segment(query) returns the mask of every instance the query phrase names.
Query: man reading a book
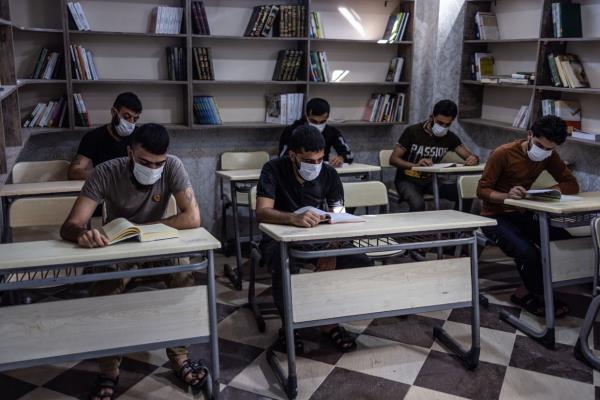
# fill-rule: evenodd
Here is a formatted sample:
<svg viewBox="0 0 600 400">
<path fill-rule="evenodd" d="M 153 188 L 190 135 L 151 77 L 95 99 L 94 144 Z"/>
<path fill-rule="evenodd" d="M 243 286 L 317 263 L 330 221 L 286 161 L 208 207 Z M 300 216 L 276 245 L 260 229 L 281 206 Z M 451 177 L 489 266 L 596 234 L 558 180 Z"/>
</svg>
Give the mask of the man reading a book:
<svg viewBox="0 0 600 400">
<path fill-rule="evenodd" d="M 479 159 L 466 148 L 456 134 L 449 129 L 457 115 L 457 106 L 452 100 L 443 100 L 434 105 L 433 112 L 429 119 L 406 128 L 399 139 L 390 158 L 390 164 L 398 168 L 395 179 L 395 185 L 401 201 L 406 201 L 411 212 L 425 210 L 424 194 L 431 194 L 433 190 L 431 174 L 423 173 L 412 170 L 414 166 L 432 166 L 440 162 L 449 151 L 453 151 L 464 160 L 464 165 L 470 166 L 479 164 Z M 456 183 L 450 184 L 441 184 L 439 188 L 440 197 L 454 202 L 458 208 L 458 196 Z M 471 201 L 465 200 L 464 205 L 464 211 L 470 211 Z"/>
<path fill-rule="evenodd" d="M 127 157 L 117 158 L 106 162 L 96 167 L 86 182 L 67 219 L 60 230 L 63 239 L 78 243 L 81 247 L 94 248 L 107 246 L 110 242 L 102 230 L 88 228 L 89 222 L 98 204 L 105 202 L 108 222 L 121 217 L 135 224 L 161 223 L 176 229 L 192 229 L 200 226 L 200 213 L 187 172 L 179 159 L 167 154 L 169 139 L 168 131 L 161 125 L 155 124 L 145 124 L 133 134 Z M 167 348 L 167 354 L 174 370 L 182 381 L 194 387 L 200 387 L 206 380 L 207 368 L 190 360 L 186 347 Z M 99 360 L 100 373 L 91 397 L 94 400 L 113 399 L 119 375 L 120 357 L 107 357 Z M 97 282 L 92 289 L 92 295 L 113 295 L 124 291 L 130 279 Z M 194 280 L 191 271 L 163 276 L 165 284 L 170 288 L 193 286 Z M 119 270 L 144 268 L 185 263 L 190 263 L 186 258 L 148 263 L 130 263 L 113 266 Z M 175 197 L 179 213 L 168 218 L 163 217 L 171 195 Z"/>
<path fill-rule="evenodd" d="M 325 217 L 309 210 L 298 214 L 294 212 L 308 205 L 322 210 L 326 206 L 330 212 L 342 212 L 344 208 L 343 186 L 337 173 L 333 167 L 323 162 L 325 155 L 325 139 L 319 130 L 309 125 L 300 125 L 294 131 L 289 140 L 289 153 L 264 165 L 257 188 L 257 201 L 256 214 L 258 223 L 268 223 L 292 225 L 307 228 L 314 227 L 323 222 Z M 283 315 L 282 269 L 279 244 L 268 236 L 264 234 L 260 246 L 263 259 L 272 272 L 272 282 L 273 296 L 280 315 Z M 316 263 L 317 270 L 326 270 L 340 268 L 357 267 L 369 265 L 369 260 L 364 256 L 343 256 L 345 257 L 321 258 Z M 322 327 L 323 332 L 329 336 L 334 344 L 341 351 L 346 352 L 357 348 L 354 339 L 343 327 L 335 326 Z M 300 336 L 295 336 L 295 346 L 297 353 L 302 353 L 303 345 Z M 299 261 L 291 259 L 290 268 L 291 273 L 297 273 L 299 269 Z M 280 341 L 284 341 L 283 331 L 280 329 Z"/>
<path fill-rule="evenodd" d="M 565 142 L 567 135 L 566 123 L 556 116 L 546 116 L 537 120 L 529 130 L 527 139 L 522 139 L 500 146 L 491 153 L 477 189 L 477 196 L 482 200 L 481 215 L 496 219 L 498 226 L 482 228 L 485 235 L 499 246 L 506 255 L 514 259 L 524 284 L 511 297 L 511 301 L 535 315 L 544 316 L 543 288 L 541 264 L 539 223 L 534 217 L 534 213 L 503 205 L 505 199 L 522 199 L 538 177 L 545 169 L 558 183 L 554 188 L 567 195 L 578 193 L 579 187 L 576 179 L 557 153 L 556 148 Z M 550 226 L 550 240 L 568 239 L 570 235 L 563 229 Z M 555 298 L 555 312 L 557 317 L 563 316 L 569 312 L 566 305 Z"/>
<path fill-rule="evenodd" d="M 313 98 L 307 102 L 305 114 L 303 118 L 294 122 L 292 125 L 285 128 L 280 138 L 279 145 L 279 155 L 283 157 L 289 152 L 290 139 L 292 134 L 297 127 L 307 124 L 317 129 L 323 136 L 325 140 L 324 155 L 324 160 L 334 167 L 340 167 L 344 163 L 352 163 L 354 159 L 351 149 L 339 130 L 334 127 L 327 124 L 330 112 L 330 106 L 328 102 L 321 98 Z M 330 153 L 332 146 L 337 154 L 330 158 Z"/>
<path fill-rule="evenodd" d="M 72 180 L 85 180 L 89 178 L 94 168 L 103 162 L 128 155 L 127 149 L 130 144 L 130 139 L 142 111 L 142 103 L 134 93 L 126 92 L 118 95 L 111 109 L 111 122 L 86 133 L 82 139 L 76 154 L 68 170 L 68 177 Z"/>
</svg>

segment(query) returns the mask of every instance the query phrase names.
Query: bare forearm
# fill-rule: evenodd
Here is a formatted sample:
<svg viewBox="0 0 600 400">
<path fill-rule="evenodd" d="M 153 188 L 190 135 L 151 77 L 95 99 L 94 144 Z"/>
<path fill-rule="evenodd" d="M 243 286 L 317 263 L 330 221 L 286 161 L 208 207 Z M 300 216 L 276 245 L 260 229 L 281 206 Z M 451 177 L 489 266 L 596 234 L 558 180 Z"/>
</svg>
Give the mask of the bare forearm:
<svg viewBox="0 0 600 400">
<path fill-rule="evenodd" d="M 89 170 L 78 168 L 70 168 L 68 171 L 68 178 L 71 180 L 87 180 L 91 174 L 93 170 L 89 169 Z"/>
<path fill-rule="evenodd" d="M 168 218 L 158 221 L 158 223 L 162 223 L 166 225 L 179 230 L 188 229 L 192 229 L 200 227 L 201 223 L 199 215 L 191 212 L 187 213 L 184 212 Z"/>
<path fill-rule="evenodd" d="M 260 223 L 270 223 L 275 224 L 292 225 L 293 213 L 279 211 L 272 208 L 264 208 L 262 209 L 257 209 L 256 213 L 257 221 Z"/>
<path fill-rule="evenodd" d="M 68 221 L 62 225 L 60 232 L 61 237 L 65 240 L 73 242 L 77 242 L 82 233 L 86 231 L 87 227 L 83 225 L 79 225 Z"/>
</svg>

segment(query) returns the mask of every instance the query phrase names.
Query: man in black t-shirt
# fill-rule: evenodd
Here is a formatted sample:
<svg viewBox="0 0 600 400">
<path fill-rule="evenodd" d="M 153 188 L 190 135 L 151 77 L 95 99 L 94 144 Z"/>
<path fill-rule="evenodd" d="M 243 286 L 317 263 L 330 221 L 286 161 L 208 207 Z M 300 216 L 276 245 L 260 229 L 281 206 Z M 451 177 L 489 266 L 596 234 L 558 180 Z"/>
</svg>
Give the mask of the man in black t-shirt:
<svg viewBox="0 0 600 400">
<path fill-rule="evenodd" d="M 81 141 L 76 155 L 71 163 L 68 172 L 69 179 L 74 180 L 86 180 L 91 174 L 94 167 L 106 161 L 127 156 L 127 148 L 130 143 L 130 135 L 135 131 L 135 124 L 139 118 L 142 111 L 142 105 L 138 97 L 134 93 L 127 92 L 118 95 L 111 110 L 112 119 L 110 123 L 90 131 L 85 134 Z"/>
<path fill-rule="evenodd" d="M 308 228 L 315 227 L 322 221 L 320 216 L 310 211 L 295 215 L 294 211 L 305 206 L 310 206 L 322 209 L 326 206 L 331 212 L 341 212 L 344 208 L 344 195 L 341 180 L 333 167 L 323 162 L 325 141 L 321 133 L 314 127 L 307 125 L 300 125 L 290 137 L 288 155 L 270 161 L 263 166 L 257 188 L 257 199 L 256 216 L 259 223 L 269 223 L 291 225 Z M 283 310 L 282 271 L 279 243 L 264 234 L 261 244 L 261 253 L 265 264 L 271 268 L 273 296 L 277 307 L 282 316 Z M 322 258 L 315 263 L 318 271 L 365 266 L 369 265 L 369 259 L 363 256 L 347 256 Z M 344 352 L 353 350 L 356 346 L 354 339 L 341 327 L 334 325 L 321 327 L 339 350 Z M 290 259 L 290 269 L 291 273 L 298 273 L 299 261 Z M 301 353 L 304 348 L 298 335 L 295 339 L 296 352 Z M 280 336 L 283 341 L 283 333 L 280 329 Z"/>
<path fill-rule="evenodd" d="M 400 199 L 408 202 L 410 211 L 425 211 L 424 193 L 432 194 L 432 178 L 430 174 L 416 172 L 411 169 L 415 166 L 430 166 L 440 162 L 448 151 L 454 151 L 464 160 L 464 164 L 468 166 L 479 164 L 479 158 L 472 154 L 461 142 L 457 135 L 449 129 L 457 115 L 457 105 L 450 100 L 442 100 L 435 105 L 432 114 L 428 120 L 408 127 L 404 131 L 390 158 L 390 164 L 398 168 L 395 179 L 395 183 Z M 458 207 L 458 196 L 456 184 L 441 184 L 439 190 L 440 197 L 455 202 L 455 207 Z M 472 201 L 464 201 L 464 211 L 470 211 Z"/>
<path fill-rule="evenodd" d="M 279 155 L 282 157 L 286 155 L 289 149 L 289 143 L 292 133 L 297 127 L 307 124 L 314 127 L 320 131 L 325 139 L 324 160 L 329 162 L 334 167 L 340 167 L 344 163 L 351 163 L 355 160 L 350 148 L 340 131 L 336 128 L 327 124 L 330 112 L 330 106 L 328 102 L 321 98 L 313 98 L 307 102 L 306 109 L 304 117 L 294 122 L 292 125 L 285 128 L 280 138 L 279 147 Z M 335 150 L 336 156 L 330 158 L 330 153 L 332 146 Z"/>
</svg>

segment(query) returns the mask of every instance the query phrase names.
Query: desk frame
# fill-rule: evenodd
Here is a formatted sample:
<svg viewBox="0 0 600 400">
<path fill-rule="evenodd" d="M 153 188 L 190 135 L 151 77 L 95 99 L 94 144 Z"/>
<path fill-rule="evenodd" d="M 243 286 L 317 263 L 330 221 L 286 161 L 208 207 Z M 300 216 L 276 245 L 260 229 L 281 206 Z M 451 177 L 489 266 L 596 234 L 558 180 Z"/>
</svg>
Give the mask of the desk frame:
<svg viewBox="0 0 600 400">
<path fill-rule="evenodd" d="M 289 399 L 294 399 L 297 395 L 297 384 L 296 359 L 294 341 L 294 330 L 302 328 L 356 320 L 396 316 L 472 306 L 471 333 L 471 347 L 467 351 L 441 327 L 434 327 L 434 336 L 463 362 L 470 369 L 474 369 L 479 364 L 480 344 L 480 327 L 479 294 L 476 228 L 457 230 L 463 232 L 470 232 L 471 236 L 452 239 L 451 238 L 426 241 L 394 244 L 308 251 L 292 249 L 288 249 L 289 242 L 280 241 L 284 306 L 284 315 L 283 319 L 286 341 L 288 372 L 287 376 L 275 354 L 275 344 L 267 350 L 267 359 L 279 382 L 283 387 Z M 290 264 L 289 255 L 302 259 L 360 254 L 382 251 L 395 251 L 458 245 L 468 245 L 470 249 L 471 271 L 471 301 L 452 304 L 444 304 L 406 309 L 340 317 L 322 320 L 307 321 L 299 323 L 293 322 Z M 374 239 L 393 236 L 398 237 L 414 236 L 414 232 L 406 234 L 360 236 L 339 238 L 343 241 L 351 241 L 361 239 Z M 332 239 L 292 242 L 296 244 L 319 244 L 330 243 Z M 456 230 L 438 230 L 435 234 L 457 234 Z"/>
</svg>

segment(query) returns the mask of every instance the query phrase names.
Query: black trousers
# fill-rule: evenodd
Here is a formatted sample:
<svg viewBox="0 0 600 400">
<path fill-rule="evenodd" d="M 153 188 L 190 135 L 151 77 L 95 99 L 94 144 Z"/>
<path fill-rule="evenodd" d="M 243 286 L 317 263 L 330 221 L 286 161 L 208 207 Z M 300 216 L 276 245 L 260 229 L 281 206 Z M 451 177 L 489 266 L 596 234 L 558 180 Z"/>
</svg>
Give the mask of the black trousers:
<svg viewBox="0 0 600 400">
<path fill-rule="evenodd" d="M 421 180 L 415 179 L 406 178 L 395 180 L 395 186 L 401 200 L 408 202 L 410 212 L 421 211 L 425 211 L 425 205 L 424 194 L 433 194 L 433 186 L 432 179 L 425 179 Z M 439 194 L 441 198 L 454 202 L 454 208 L 458 210 L 458 191 L 456 183 L 446 184 L 439 183 Z M 470 212 L 472 204 L 472 200 L 463 200 L 463 211 Z"/>
</svg>

